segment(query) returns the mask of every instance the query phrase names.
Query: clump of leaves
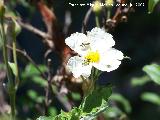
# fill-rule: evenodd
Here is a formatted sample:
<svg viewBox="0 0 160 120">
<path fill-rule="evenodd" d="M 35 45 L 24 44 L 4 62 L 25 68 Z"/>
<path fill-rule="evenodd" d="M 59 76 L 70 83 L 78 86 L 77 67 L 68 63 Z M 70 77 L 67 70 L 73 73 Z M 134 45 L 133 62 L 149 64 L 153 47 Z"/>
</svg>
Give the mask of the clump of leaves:
<svg viewBox="0 0 160 120">
<path fill-rule="evenodd" d="M 112 87 L 110 85 L 108 86 L 101 86 L 101 87 L 99 86 L 91 93 L 87 96 L 84 99 L 79 107 L 77 107 L 73 108 L 70 112 L 66 112 L 62 111 L 60 112 L 62 113 L 57 116 L 53 117 L 48 117 L 42 116 L 37 119 L 38 120 L 92 120 L 98 116 L 98 114 L 99 114 L 105 111 L 108 107 L 108 100 L 111 95 L 112 91 Z"/>
</svg>

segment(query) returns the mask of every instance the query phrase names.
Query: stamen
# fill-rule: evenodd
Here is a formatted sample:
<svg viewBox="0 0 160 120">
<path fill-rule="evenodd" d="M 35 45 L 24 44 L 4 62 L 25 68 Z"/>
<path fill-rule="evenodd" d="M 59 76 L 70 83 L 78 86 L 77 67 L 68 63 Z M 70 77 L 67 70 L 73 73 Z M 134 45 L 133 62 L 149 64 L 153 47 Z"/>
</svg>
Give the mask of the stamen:
<svg viewBox="0 0 160 120">
<path fill-rule="evenodd" d="M 93 51 L 89 51 L 85 57 L 85 58 L 88 64 L 89 63 L 94 63 L 99 62 L 100 58 L 99 52 L 98 51 L 94 52 Z"/>
</svg>

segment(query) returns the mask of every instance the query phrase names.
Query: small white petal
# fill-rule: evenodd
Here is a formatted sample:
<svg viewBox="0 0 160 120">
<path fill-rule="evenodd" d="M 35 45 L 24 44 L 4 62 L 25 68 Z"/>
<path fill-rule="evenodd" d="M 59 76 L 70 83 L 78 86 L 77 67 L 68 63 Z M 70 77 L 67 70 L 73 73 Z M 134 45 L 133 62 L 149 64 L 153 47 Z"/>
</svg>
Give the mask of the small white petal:
<svg viewBox="0 0 160 120">
<path fill-rule="evenodd" d="M 100 53 L 100 59 L 99 63 L 97 63 L 93 64 L 93 66 L 102 71 L 106 71 L 109 72 L 114 70 L 118 68 L 121 63 L 120 59 L 121 61 L 124 57 L 122 52 L 118 50 L 112 48 L 104 52 Z"/>
<path fill-rule="evenodd" d="M 118 60 L 114 60 L 116 61 L 113 61 L 107 64 L 108 63 L 103 63 L 93 64 L 94 67 L 102 71 L 106 71 L 109 72 L 117 69 L 121 63 L 122 62 Z"/>
<path fill-rule="evenodd" d="M 82 57 L 76 56 L 73 57 L 71 57 L 68 62 L 67 64 L 67 68 L 72 72 L 74 77 L 77 78 L 81 76 L 81 75 L 85 77 L 89 77 L 91 73 L 91 67 L 93 66 L 87 65 L 86 66 L 82 65 L 84 61 L 83 61 Z"/>
<path fill-rule="evenodd" d="M 123 53 L 120 51 L 113 48 L 112 48 L 108 50 L 107 55 L 113 58 L 118 60 L 122 60 L 124 57 Z"/>
<path fill-rule="evenodd" d="M 76 33 L 71 34 L 71 36 L 65 39 L 65 43 L 73 50 L 79 54 L 83 54 L 85 51 L 89 49 L 88 45 L 82 45 L 84 44 L 88 44 L 89 42 L 89 40 L 85 34 L 76 32 Z"/>
<path fill-rule="evenodd" d="M 82 75 L 84 78 L 88 78 L 90 76 L 92 67 L 91 65 L 85 65 L 87 66 L 83 66 L 81 70 L 82 70 Z"/>
<path fill-rule="evenodd" d="M 92 32 L 87 32 L 87 35 L 91 42 L 91 47 L 92 49 L 101 50 L 99 51 L 104 50 L 110 48 L 115 45 L 115 41 L 113 39 L 112 35 L 106 32 L 104 32 L 106 31 L 102 29 L 95 27 L 97 28 L 94 28 L 90 31 Z"/>
</svg>

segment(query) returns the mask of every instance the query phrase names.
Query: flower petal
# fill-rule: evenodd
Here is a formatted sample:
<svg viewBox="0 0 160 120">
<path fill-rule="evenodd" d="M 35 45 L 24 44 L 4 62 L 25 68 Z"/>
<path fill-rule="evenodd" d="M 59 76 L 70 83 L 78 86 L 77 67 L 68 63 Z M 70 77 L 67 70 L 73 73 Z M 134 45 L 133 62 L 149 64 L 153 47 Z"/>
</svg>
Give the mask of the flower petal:
<svg viewBox="0 0 160 120">
<path fill-rule="evenodd" d="M 94 67 L 102 71 L 106 71 L 109 72 L 114 70 L 118 68 L 121 63 L 121 61 L 117 60 L 113 61 L 111 61 L 111 62 L 107 64 L 108 63 L 105 63 L 93 64 Z"/>
<path fill-rule="evenodd" d="M 101 53 L 100 54 L 100 59 L 99 63 L 97 63 L 93 64 L 93 66 L 102 71 L 106 71 L 109 72 L 114 70 L 118 68 L 121 63 L 120 59 L 121 61 L 124 57 L 122 52 L 113 48 L 110 49 L 105 52 Z"/>
<path fill-rule="evenodd" d="M 92 66 L 88 65 L 84 66 L 83 63 L 84 61 L 81 57 L 77 56 L 73 56 L 75 57 L 71 57 L 68 62 L 67 64 L 67 68 L 72 72 L 74 77 L 77 78 L 81 76 L 81 75 L 85 77 L 85 78 L 90 76 L 91 72 L 91 70 Z"/>
<path fill-rule="evenodd" d="M 122 60 L 124 57 L 123 53 L 120 51 L 116 49 L 112 48 L 107 51 L 107 55 L 113 58 L 113 59 Z"/>
<path fill-rule="evenodd" d="M 97 28 L 94 28 L 90 31 L 92 32 L 87 32 L 87 35 L 91 42 L 91 48 L 94 49 L 98 50 L 102 51 L 100 50 L 105 50 L 110 48 L 115 45 L 115 41 L 113 39 L 112 35 L 106 32 L 104 32 L 106 31 L 102 29 L 95 27 Z"/>
<path fill-rule="evenodd" d="M 89 44 L 89 40 L 85 34 L 76 32 L 76 33 L 71 34 L 71 36 L 65 39 L 65 43 L 73 50 L 79 54 L 81 55 L 82 54 L 87 50 L 90 48 L 87 46 L 89 45 L 88 42 Z M 84 44 L 88 44 L 88 45 L 87 45 Z"/>
</svg>

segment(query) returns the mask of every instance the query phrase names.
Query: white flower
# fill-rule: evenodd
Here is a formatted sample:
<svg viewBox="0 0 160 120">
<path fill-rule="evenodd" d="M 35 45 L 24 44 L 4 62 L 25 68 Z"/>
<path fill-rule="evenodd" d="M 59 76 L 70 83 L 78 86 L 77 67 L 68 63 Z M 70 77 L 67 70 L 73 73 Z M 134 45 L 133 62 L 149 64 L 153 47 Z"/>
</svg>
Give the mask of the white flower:
<svg viewBox="0 0 160 120">
<path fill-rule="evenodd" d="M 81 75 L 85 77 L 89 77 L 91 73 L 92 66 L 102 71 L 106 71 L 109 72 L 114 70 L 118 68 L 121 63 L 121 61 L 124 57 L 122 52 L 112 48 L 115 44 L 115 42 L 113 39 L 112 35 L 106 32 L 102 29 L 95 27 L 97 28 L 93 28 L 90 32 L 87 32 L 87 35 L 86 35 L 82 33 L 75 33 L 70 36 L 71 37 L 66 38 L 65 43 L 72 49 L 79 54 L 79 56 L 75 56 L 70 58 L 67 64 L 67 66 L 71 72 L 72 72 L 74 77 L 77 78 L 81 76 Z"/>
</svg>

